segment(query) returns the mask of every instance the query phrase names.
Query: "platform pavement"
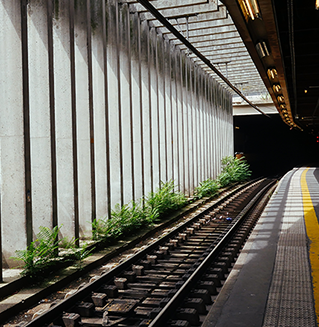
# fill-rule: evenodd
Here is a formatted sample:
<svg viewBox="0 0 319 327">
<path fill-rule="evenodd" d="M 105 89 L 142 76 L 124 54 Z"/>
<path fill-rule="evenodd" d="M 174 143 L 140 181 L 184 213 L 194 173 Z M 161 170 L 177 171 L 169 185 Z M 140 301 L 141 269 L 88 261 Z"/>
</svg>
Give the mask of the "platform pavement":
<svg viewBox="0 0 319 327">
<path fill-rule="evenodd" d="M 202 327 L 233 327 L 237 326 L 248 327 L 271 327 L 275 326 L 296 327 L 310 327 L 317 326 L 316 317 L 316 310 L 318 315 L 319 272 L 319 238 L 318 212 L 319 208 L 319 168 L 295 168 L 289 172 L 282 178 L 251 235 L 244 247 L 222 290 L 218 296 Z M 311 236 L 309 231 L 313 231 Z"/>
</svg>

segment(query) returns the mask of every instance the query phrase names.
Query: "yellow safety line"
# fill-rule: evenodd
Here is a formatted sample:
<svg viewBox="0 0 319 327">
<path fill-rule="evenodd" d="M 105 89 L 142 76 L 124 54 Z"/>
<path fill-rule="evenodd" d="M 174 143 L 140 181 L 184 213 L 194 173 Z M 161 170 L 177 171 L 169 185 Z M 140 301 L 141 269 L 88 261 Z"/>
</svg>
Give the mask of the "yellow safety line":
<svg viewBox="0 0 319 327">
<path fill-rule="evenodd" d="M 319 323 L 319 226 L 318 221 L 312 201 L 310 195 L 306 180 L 306 175 L 309 169 L 309 168 L 302 173 L 301 178 L 301 187 L 303 199 L 303 205 L 304 215 L 307 233 L 309 240 L 310 238 L 309 258 L 310 256 L 311 269 L 313 285 L 313 289 L 315 304 L 315 308 L 317 319 L 317 323 Z"/>
</svg>

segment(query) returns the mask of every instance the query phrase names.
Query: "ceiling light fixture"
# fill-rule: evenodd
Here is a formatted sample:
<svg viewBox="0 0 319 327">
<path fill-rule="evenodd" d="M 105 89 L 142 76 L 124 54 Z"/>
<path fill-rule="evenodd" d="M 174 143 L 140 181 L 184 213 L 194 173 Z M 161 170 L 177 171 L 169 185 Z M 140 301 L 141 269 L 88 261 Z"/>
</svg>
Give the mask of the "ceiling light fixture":
<svg viewBox="0 0 319 327">
<path fill-rule="evenodd" d="M 261 17 L 259 8 L 256 0 L 240 0 L 238 1 L 242 12 L 247 22 L 248 22 L 249 19 L 254 20 Z"/>
<path fill-rule="evenodd" d="M 277 70 L 273 68 L 274 69 L 269 69 L 267 70 L 267 74 L 270 80 L 274 80 L 278 75 Z"/>
<path fill-rule="evenodd" d="M 315 6 L 316 10 L 319 10 L 319 0 L 316 0 Z"/>
<path fill-rule="evenodd" d="M 280 85 L 279 84 L 275 84 L 274 86 L 273 84 L 273 88 L 274 92 L 278 94 L 281 93 L 282 89 Z"/>
<path fill-rule="evenodd" d="M 270 55 L 267 45 L 265 41 L 263 41 L 256 44 L 256 49 L 258 54 L 261 59 L 265 57 Z"/>
</svg>

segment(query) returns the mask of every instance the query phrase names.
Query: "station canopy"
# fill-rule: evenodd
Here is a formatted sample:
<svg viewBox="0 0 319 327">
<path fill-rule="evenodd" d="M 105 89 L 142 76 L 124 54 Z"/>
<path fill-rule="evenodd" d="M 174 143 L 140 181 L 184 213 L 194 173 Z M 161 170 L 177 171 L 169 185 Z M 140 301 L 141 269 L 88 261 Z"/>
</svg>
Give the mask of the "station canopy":
<svg viewBox="0 0 319 327">
<path fill-rule="evenodd" d="M 226 7 L 221 1 L 185 0 L 154 0 L 152 1 L 144 1 L 150 3 L 160 15 L 164 17 L 168 23 L 174 27 L 182 37 L 188 41 L 202 55 L 243 95 L 256 105 L 264 114 L 279 114 L 266 87 Z M 175 35 L 171 31 L 167 26 L 156 17 L 143 5 L 143 1 L 138 1 L 126 0 L 125 2 L 129 3 L 132 10 L 140 13 L 141 20 L 147 20 L 162 34 L 182 50 L 198 64 L 205 71 L 230 90 L 233 95 L 233 101 L 234 115 L 240 115 L 261 114 L 239 95 L 219 76 L 195 53 L 188 48 L 186 44 Z"/>
</svg>

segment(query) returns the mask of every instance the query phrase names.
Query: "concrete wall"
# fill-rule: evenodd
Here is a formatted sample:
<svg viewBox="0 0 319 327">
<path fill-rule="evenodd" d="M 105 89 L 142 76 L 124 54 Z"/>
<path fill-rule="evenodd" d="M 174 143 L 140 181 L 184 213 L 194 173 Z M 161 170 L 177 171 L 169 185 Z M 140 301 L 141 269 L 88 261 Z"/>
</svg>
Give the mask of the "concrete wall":
<svg viewBox="0 0 319 327">
<path fill-rule="evenodd" d="M 233 154 L 233 131 L 231 95 L 172 43 L 161 36 L 157 30 L 125 4 L 120 4 L 115 0 L 9 0 L 0 0 L 0 72 L 0 155 L 1 229 L 2 260 L 5 268 L 14 264 L 10 258 L 17 249 L 23 249 L 32 241 L 40 226 L 63 225 L 60 236 L 75 237 L 91 237 L 91 220 L 107 217 L 117 203 L 123 204 L 138 199 L 159 187 L 160 182 L 174 179 L 178 189 L 190 195 L 199 182 L 220 173 L 220 158 Z"/>
</svg>

